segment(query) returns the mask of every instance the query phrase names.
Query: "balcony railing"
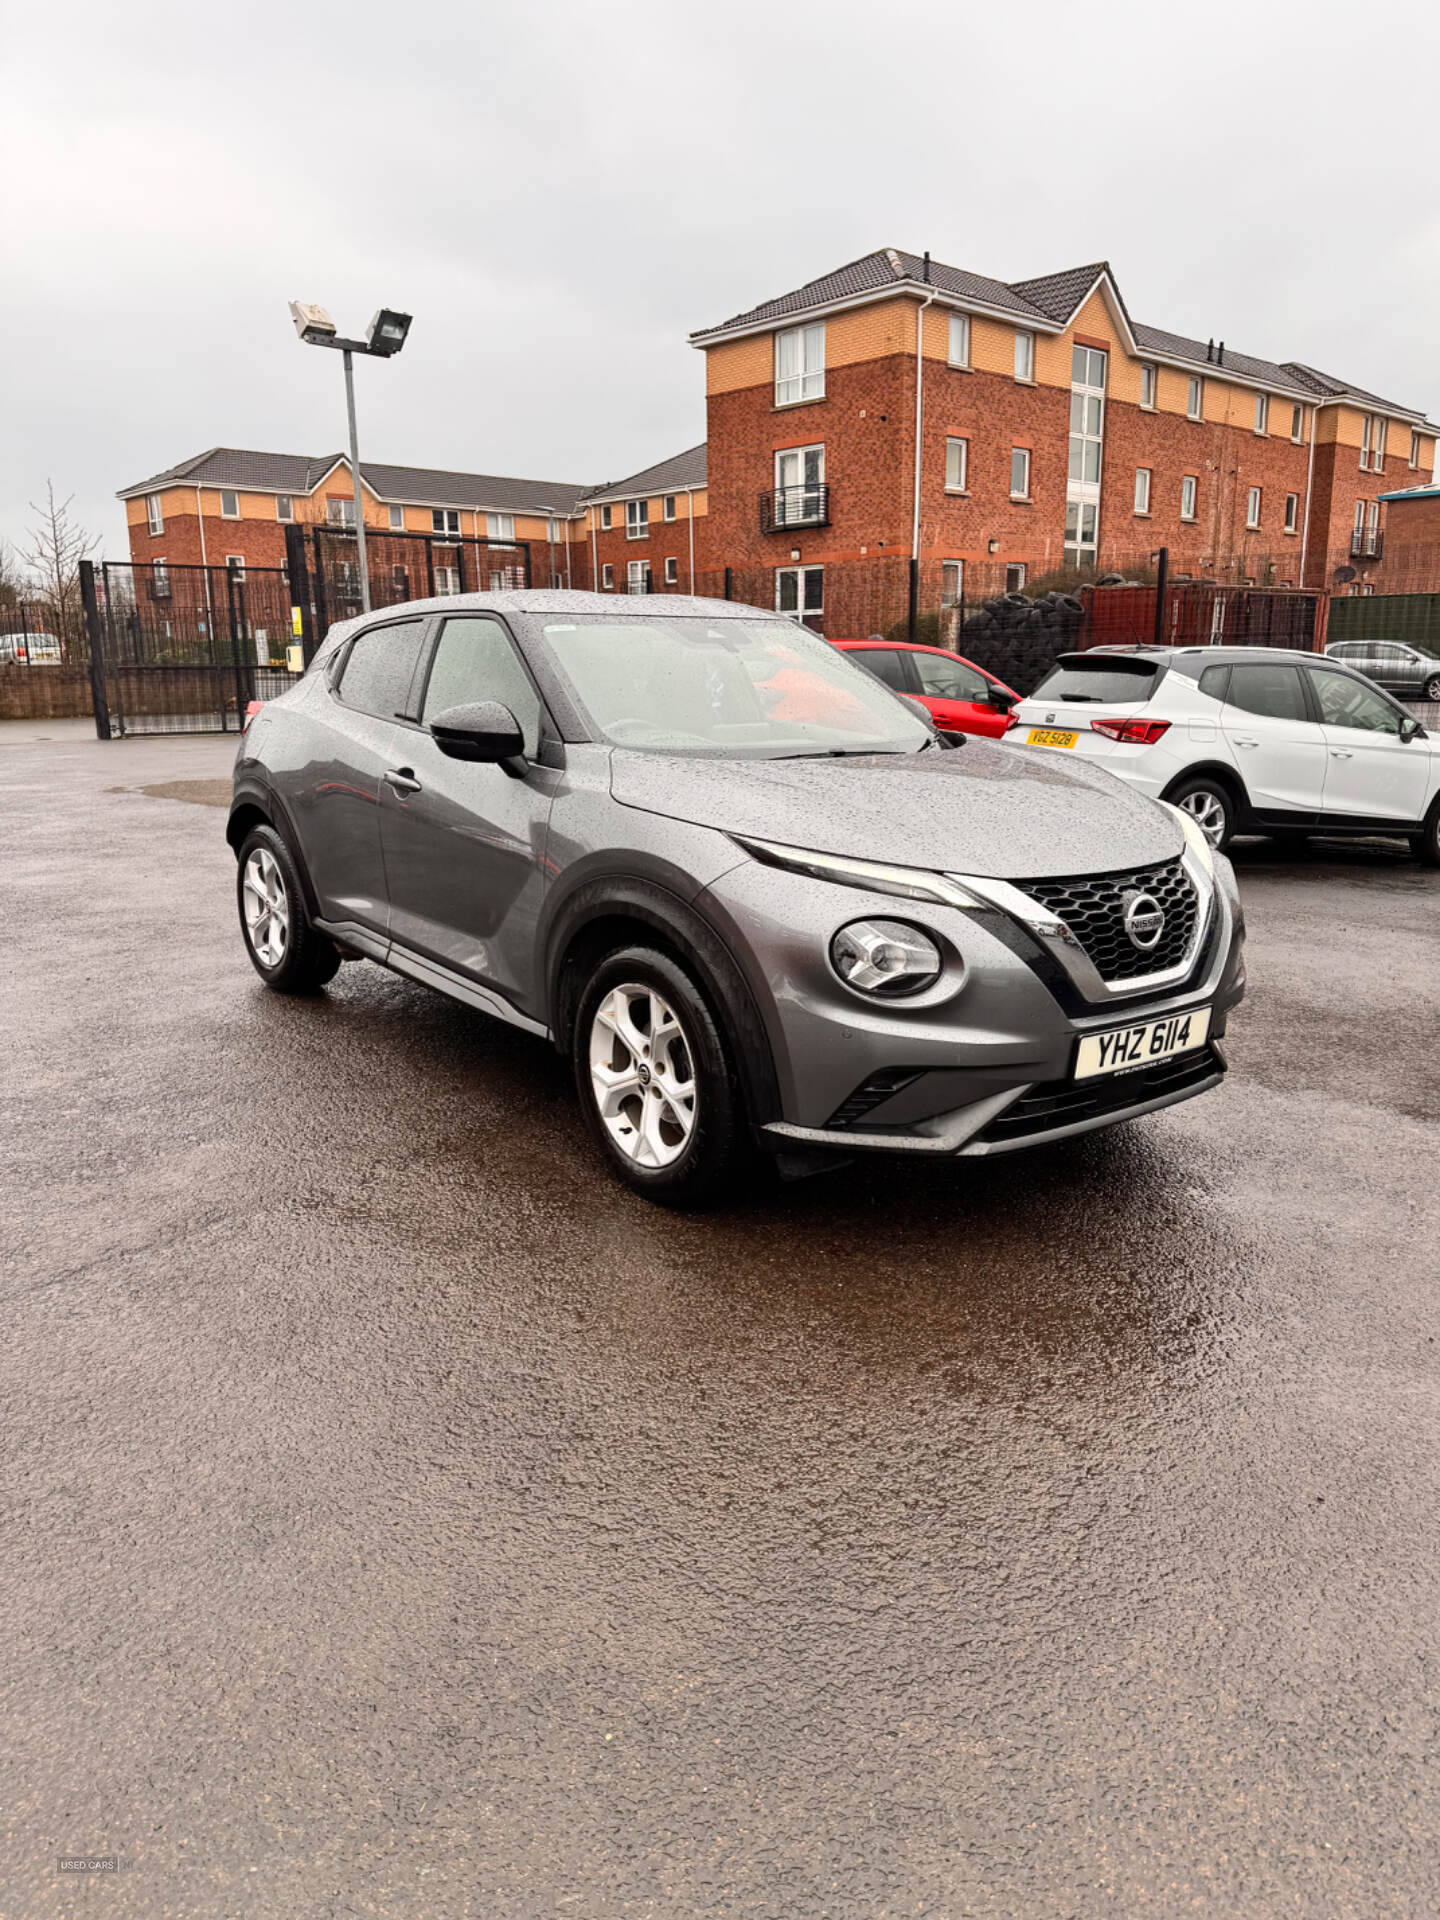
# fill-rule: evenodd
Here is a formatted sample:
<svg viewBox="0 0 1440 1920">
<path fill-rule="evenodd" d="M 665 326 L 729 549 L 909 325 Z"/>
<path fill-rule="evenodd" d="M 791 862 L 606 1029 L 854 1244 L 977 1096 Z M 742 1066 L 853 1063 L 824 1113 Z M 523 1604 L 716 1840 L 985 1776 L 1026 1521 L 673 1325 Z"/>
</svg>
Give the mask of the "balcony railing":
<svg viewBox="0 0 1440 1920">
<path fill-rule="evenodd" d="M 1366 527 L 1352 532 L 1350 551 L 1352 558 L 1380 558 L 1383 553 L 1383 533 L 1380 529 Z"/>
<path fill-rule="evenodd" d="M 761 532 L 767 532 L 825 525 L 829 523 L 829 487 L 824 482 L 769 489 L 759 495 Z"/>
</svg>

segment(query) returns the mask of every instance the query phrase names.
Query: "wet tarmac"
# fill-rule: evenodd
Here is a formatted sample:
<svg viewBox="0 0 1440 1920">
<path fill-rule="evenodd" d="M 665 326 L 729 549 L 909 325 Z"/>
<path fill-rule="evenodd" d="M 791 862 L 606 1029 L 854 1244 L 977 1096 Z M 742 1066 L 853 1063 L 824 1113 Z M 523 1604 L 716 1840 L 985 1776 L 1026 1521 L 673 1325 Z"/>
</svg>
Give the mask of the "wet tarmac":
<svg viewBox="0 0 1440 1920">
<path fill-rule="evenodd" d="M 37 740 L 0 744 L 6 1337 L 0 1347 L 3 1422 L 4 1920 L 57 1916 L 400 1917 L 821 1916 L 1430 1916 L 1440 1911 L 1440 1299 L 1440 879 L 1392 847 L 1238 850 L 1250 927 L 1251 996 L 1231 1025 L 1232 1074 L 1220 1092 L 1108 1135 L 1008 1161 L 923 1168 L 870 1162 L 707 1219 L 666 1216 L 605 1182 L 584 1143 L 563 1066 L 549 1050 L 364 963 L 311 1003 L 268 996 L 242 956 L 215 786 L 230 758 L 225 742 Z M 59 1855 L 133 1862 L 115 1874 L 58 1873 Z"/>
</svg>

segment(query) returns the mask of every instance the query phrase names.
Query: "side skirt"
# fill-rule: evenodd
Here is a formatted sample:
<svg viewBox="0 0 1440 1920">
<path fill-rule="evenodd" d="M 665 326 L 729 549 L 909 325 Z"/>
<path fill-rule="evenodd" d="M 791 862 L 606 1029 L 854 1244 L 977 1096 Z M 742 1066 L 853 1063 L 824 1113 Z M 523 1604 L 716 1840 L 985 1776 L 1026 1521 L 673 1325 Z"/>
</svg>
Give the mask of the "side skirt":
<svg viewBox="0 0 1440 1920">
<path fill-rule="evenodd" d="M 313 924 L 337 943 L 460 1002 L 538 1038 L 550 1038 L 550 1029 L 518 1011 L 498 993 L 355 923 L 318 920 Z"/>
</svg>

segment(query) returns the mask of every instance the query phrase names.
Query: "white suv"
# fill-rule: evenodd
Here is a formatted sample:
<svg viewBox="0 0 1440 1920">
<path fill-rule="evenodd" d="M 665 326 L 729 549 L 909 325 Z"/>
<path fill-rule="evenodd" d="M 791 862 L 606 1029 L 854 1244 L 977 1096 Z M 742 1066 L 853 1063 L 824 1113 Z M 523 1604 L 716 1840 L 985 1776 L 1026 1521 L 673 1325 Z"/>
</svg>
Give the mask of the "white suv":
<svg viewBox="0 0 1440 1920">
<path fill-rule="evenodd" d="M 1010 741 L 1083 755 L 1154 798 L 1168 800 L 1193 815 L 1215 847 L 1225 848 L 1235 832 L 1393 834 L 1408 837 L 1425 863 L 1440 866 L 1440 744 L 1398 702 L 1333 657 L 1264 648 L 1102 648 L 1060 656 L 1034 693 L 1013 709 L 1019 724 Z"/>
</svg>

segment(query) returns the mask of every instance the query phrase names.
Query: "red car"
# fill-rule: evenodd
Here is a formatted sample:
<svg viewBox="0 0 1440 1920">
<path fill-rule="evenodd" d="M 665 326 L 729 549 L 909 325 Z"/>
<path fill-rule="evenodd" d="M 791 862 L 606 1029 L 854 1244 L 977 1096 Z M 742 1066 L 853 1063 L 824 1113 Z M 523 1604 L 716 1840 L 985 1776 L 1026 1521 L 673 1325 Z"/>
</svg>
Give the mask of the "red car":
<svg viewBox="0 0 1440 1920">
<path fill-rule="evenodd" d="M 1021 697 L 999 680 L 963 658 L 941 649 L 922 645 L 873 639 L 840 639 L 832 642 L 894 691 L 916 699 L 929 710 L 938 728 L 999 739 L 1018 724 L 1004 703 L 1014 704 Z"/>
</svg>

